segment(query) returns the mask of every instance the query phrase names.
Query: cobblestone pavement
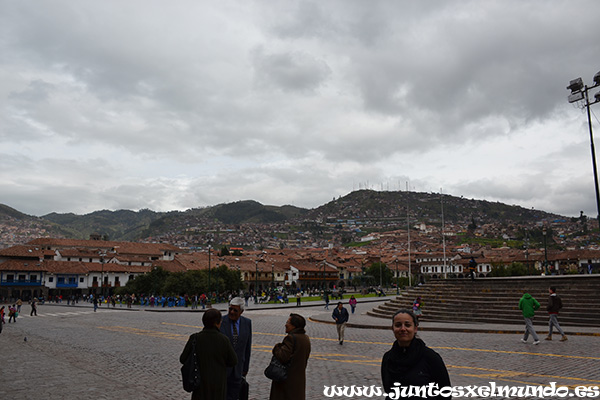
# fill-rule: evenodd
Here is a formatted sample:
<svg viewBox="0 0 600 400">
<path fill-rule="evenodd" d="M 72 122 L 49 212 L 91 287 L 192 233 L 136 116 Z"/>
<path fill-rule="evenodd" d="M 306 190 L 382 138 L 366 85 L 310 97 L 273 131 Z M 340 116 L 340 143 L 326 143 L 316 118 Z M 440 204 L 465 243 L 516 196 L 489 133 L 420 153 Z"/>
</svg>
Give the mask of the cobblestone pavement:
<svg viewBox="0 0 600 400">
<path fill-rule="evenodd" d="M 178 358 L 189 335 L 201 329 L 201 313 L 132 311 L 124 309 L 108 310 L 101 308 L 95 313 L 88 307 L 76 307 L 41 305 L 38 309 L 38 317 L 28 317 L 29 307 L 23 305 L 23 313 L 15 323 L 5 324 L 0 337 L 0 399 L 16 400 L 31 399 L 189 399 L 190 395 L 181 388 Z M 418 334 L 428 345 L 440 353 L 447 365 L 453 385 L 487 385 L 491 382 L 508 386 L 547 385 L 551 382 L 573 388 L 580 385 L 600 386 L 600 367 L 599 336 L 572 336 L 567 342 L 545 341 L 536 346 L 519 342 L 522 335 L 426 331 Z M 324 386 L 380 385 L 380 363 L 383 353 L 391 347 L 393 336 L 390 330 L 347 328 L 343 346 L 338 344 L 334 326 L 311 321 L 306 328 L 313 344 L 307 372 L 307 399 L 325 399 Z M 252 399 L 263 400 L 268 398 L 270 383 L 262 374 L 269 361 L 271 348 L 284 338 L 284 324 L 290 312 L 297 312 L 307 317 L 325 313 L 321 307 L 265 309 L 249 309 L 243 314 L 253 320 L 253 348 L 250 371 L 248 377 Z"/>
</svg>

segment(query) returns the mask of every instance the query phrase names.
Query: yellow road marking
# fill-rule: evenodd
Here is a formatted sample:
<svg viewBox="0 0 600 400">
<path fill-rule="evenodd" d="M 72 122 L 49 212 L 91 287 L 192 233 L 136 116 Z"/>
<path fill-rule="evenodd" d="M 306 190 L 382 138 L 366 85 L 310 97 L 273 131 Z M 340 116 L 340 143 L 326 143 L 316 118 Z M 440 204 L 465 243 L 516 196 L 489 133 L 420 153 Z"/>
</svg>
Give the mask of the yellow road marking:
<svg viewBox="0 0 600 400">
<path fill-rule="evenodd" d="M 538 382 L 530 382 L 513 379 L 519 376 L 525 376 L 541 378 L 549 381 L 553 379 L 558 380 L 577 381 L 582 383 L 577 385 L 565 385 L 572 389 L 578 386 L 600 384 L 600 380 L 593 380 L 584 378 L 539 374 L 524 372 L 455 365 L 446 365 L 450 369 L 477 371 L 482 371 L 479 374 L 453 371 L 454 375 L 484 379 L 494 379 L 514 383 L 533 385 L 542 385 Z M 381 358 L 369 358 L 369 356 L 337 353 L 312 353 L 310 358 L 315 360 L 330 361 L 371 366 L 380 366 Z M 186 341 L 189 336 L 188 334 L 180 334 L 120 326 L 102 326 L 97 328 L 111 331 L 182 341 Z M 531 355 L 579 359 L 600 360 L 600 357 L 590 357 L 520 352 L 452 347 L 444 347 L 440 346 L 431 348 L 438 349 L 497 353 L 506 354 Z M 251 347 L 256 351 L 271 353 L 273 346 L 256 344 Z M 379 344 L 391 346 L 393 343 L 385 342 L 347 341 L 350 343 Z M 283 337 L 287 334 L 282 334 L 259 332 L 252 332 L 257 335 Z M 200 326 L 169 323 L 162 323 L 166 325 L 171 325 L 197 329 L 201 329 Z M 332 341 L 337 341 L 336 339 L 311 337 L 311 340 Z"/>
</svg>

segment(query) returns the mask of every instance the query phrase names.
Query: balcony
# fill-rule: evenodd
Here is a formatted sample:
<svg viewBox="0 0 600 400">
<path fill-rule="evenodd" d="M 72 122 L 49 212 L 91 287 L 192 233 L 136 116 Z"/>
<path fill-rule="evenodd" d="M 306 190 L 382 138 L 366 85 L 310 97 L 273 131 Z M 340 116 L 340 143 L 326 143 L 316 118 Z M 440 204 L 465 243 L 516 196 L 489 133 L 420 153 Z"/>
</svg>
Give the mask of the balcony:
<svg viewBox="0 0 600 400">
<path fill-rule="evenodd" d="M 42 284 L 41 278 L 40 280 L 8 280 L 4 279 L 0 281 L 0 286 L 41 286 Z"/>
<path fill-rule="evenodd" d="M 77 282 L 73 283 L 63 283 L 65 282 L 59 283 L 57 281 L 56 288 L 77 288 L 78 286 Z"/>
</svg>

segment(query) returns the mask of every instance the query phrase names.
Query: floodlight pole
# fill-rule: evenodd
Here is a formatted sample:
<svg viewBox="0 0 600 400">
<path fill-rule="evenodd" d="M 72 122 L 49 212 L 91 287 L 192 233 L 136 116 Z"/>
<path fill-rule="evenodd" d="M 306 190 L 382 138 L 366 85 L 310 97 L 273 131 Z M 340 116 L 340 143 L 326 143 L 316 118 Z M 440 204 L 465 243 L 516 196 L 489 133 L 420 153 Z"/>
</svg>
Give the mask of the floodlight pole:
<svg viewBox="0 0 600 400">
<path fill-rule="evenodd" d="M 590 103 L 589 96 L 589 90 L 600 87 L 600 71 L 593 77 L 594 85 L 589 87 L 583 84 L 582 78 L 579 78 L 572 80 L 567 88 L 571 90 L 571 94 L 568 98 L 569 102 L 572 103 L 583 100 L 586 108 L 588 121 L 593 168 L 595 188 L 597 211 L 597 219 L 600 227 L 600 192 L 598 180 L 598 175 L 592 126 L 590 106 L 600 102 L 600 92 L 595 93 L 595 101 Z"/>
<path fill-rule="evenodd" d="M 590 105 L 588 94 L 588 88 L 586 84 L 584 92 L 585 96 L 585 103 L 587 111 L 588 124 L 590 137 L 591 149 L 594 176 L 595 188 L 596 199 L 597 211 L 597 218 L 600 228 L 600 192 L 599 188 L 597 167 L 593 134 L 591 119 Z M 591 104 L 598 103 L 595 102 Z"/>
</svg>

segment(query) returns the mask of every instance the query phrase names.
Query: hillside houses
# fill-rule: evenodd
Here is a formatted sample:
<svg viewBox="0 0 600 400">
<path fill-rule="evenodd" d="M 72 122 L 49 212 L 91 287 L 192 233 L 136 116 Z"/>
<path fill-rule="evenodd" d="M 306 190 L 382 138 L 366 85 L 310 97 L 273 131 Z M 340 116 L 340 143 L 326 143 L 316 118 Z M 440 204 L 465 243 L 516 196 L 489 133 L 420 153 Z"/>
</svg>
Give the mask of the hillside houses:
<svg viewBox="0 0 600 400">
<path fill-rule="evenodd" d="M 110 294 L 136 277 L 159 267 L 172 273 L 196 270 L 211 270 L 222 266 L 238 272 L 248 291 L 279 287 L 291 289 L 332 288 L 359 284 L 365 268 L 378 261 L 388 266 L 394 278 L 411 276 L 421 280 L 427 278 L 466 277 L 470 256 L 477 261 L 477 276 L 485 277 L 493 267 L 521 263 L 533 273 L 587 273 L 590 266 L 597 269 L 600 265 L 600 250 L 543 251 L 538 249 L 518 250 L 506 248 L 482 248 L 477 250 L 464 246 L 448 247 L 445 252 L 434 243 L 422 238 L 420 242 L 412 243 L 409 255 L 405 234 L 399 231 L 385 234 L 369 246 L 357 248 L 316 248 L 247 250 L 241 255 L 220 256 L 213 250 L 190 251 L 169 244 L 39 238 L 24 244 L 0 250 L 0 298 L 28 298 L 40 296 Z M 549 264 L 545 268 L 546 257 Z"/>
</svg>

